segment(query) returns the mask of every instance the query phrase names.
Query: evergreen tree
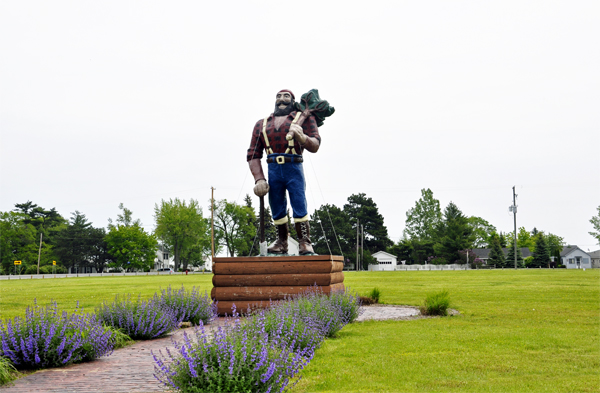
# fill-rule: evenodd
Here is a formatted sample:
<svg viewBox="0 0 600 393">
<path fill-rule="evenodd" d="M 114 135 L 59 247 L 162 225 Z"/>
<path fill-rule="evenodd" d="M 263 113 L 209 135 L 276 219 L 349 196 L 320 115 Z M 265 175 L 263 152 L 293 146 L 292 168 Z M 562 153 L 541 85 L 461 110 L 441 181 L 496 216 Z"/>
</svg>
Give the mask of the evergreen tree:
<svg viewBox="0 0 600 393">
<path fill-rule="evenodd" d="M 489 258 L 487 262 L 488 265 L 494 265 L 497 267 L 504 267 L 506 262 L 502 248 L 500 242 L 500 237 L 495 232 L 490 239 L 491 249 L 489 254 Z"/>
<path fill-rule="evenodd" d="M 366 197 L 364 193 L 352 194 L 348 199 L 348 203 L 344 205 L 343 211 L 350 217 L 350 222 L 356 234 L 357 218 L 360 222 L 360 225 L 363 226 L 365 236 L 364 245 L 365 250 L 369 250 L 373 253 L 387 249 L 387 247 L 393 245 L 393 242 L 389 239 L 387 229 L 385 225 L 383 216 L 379 213 L 377 205 L 370 197 Z"/>
<path fill-rule="evenodd" d="M 453 263 L 461 258 L 458 251 L 473 248 L 473 244 L 475 237 L 473 233 L 473 229 L 469 224 L 468 220 L 454 203 L 450 202 L 444 211 L 444 220 L 440 229 L 441 239 L 433 246 L 436 256 L 445 258 L 448 263 Z"/>
<path fill-rule="evenodd" d="M 96 267 L 97 271 L 101 272 L 107 260 L 110 259 L 107 254 L 107 246 L 105 242 L 105 231 L 101 228 L 96 228 L 92 227 L 92 223 L 87 220 L 86 216 L 78 211 L 75 211 L 72 215 L 71 219 L 65 229 L 57 233 L 55 241 L 55 251 L 60 263 L 67 268 L 71 268 L 75 266 L 82 267 L 91 265 Z"/>
<path fill-rule="evenodd" d="M 506 260 L 506 266 L 504 267 L 513 267 L 514 269 L 515 252 L 514 251 L 515 245 L 514 238 L 509 248 L 508 247 L 508 252 Z M 523 259 L 521 251 L 521 249 L 517 247 L 517 266 L 522 266 L 523 264 Z"/>
<path fill-rule="evenodd" d="M 542 233 L 537 233 L 536 238 L 535 249 L 533 253 L 533 259 L 529 267 L 537 268 L 539 267 L 546 268 L 550 262 L 550 251 L 546 241 L 546 236 Z"/>
<path fill-rule="evenodd" d="M 352 229 L 350 222 L 350 217 L 342 210 L 334 205 L 324 204 L 312 214 L 310 223 L 311 227 L 311 240 L 316 254 L 326 255 L 331 253 L 333 255 L 341 255 L 348 257 L 352 252 L 356 253 L 356 231 Z"/>
</svg>

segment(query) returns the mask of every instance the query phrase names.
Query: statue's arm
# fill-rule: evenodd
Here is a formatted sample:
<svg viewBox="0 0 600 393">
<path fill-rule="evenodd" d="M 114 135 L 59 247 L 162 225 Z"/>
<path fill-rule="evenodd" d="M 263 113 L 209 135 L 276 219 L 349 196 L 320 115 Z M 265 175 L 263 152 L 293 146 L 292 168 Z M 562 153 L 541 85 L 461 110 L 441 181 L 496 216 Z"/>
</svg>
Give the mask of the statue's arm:
<svg viewBox="0 0 600 393">
<path fill-rule="evenodd" d="M 255 181 L 254 193 L 258 196 L 263 196 L 267 194 L 269 190 L 269 187 L 264 174 L 261 161 L 264 147 L 261 136 L 261 122 L 257 122 L 254 128 L 250 145 L 247 155 L 248 164 Z"/>
</svg>

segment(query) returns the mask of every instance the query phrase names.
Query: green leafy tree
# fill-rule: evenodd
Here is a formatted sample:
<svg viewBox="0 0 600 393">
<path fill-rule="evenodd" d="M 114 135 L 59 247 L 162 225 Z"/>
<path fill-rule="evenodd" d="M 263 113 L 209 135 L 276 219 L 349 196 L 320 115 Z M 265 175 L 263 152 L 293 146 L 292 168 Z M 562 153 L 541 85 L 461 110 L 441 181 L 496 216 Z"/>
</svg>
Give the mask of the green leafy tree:
<svg viewBox="0 0 600 393">
<path fill-rule="evenodd" d="M 228 254 L 232 257 L 238 255 L 248 255 L 251 251 L 256 233 L 256 228 L 254 224 L 256 217 L 253 209 L 247 206 L 242 206 L 233 202 L 229 202 L 225 199 L 219 201 L 215 201 L 214 213 L 215 221 L 215 230 L 219 232 L 215 237 L 215 241 L 226 247 Z"/>
<path fill-rule="evenodd" d="M 178 271 L 180 267 L 180 262 L 183 266 L 183 271 L 187 269 L 190 262 L 196 265 L 200 264 L 204 257 L 211 254 L 209 229 L 210 229 L 209 221 L 203 217 L 201 208 L 196 200 L 191 199 L 189 204 L 176 198 L 168 201 L 162 200 L 160 205 L 155 204 L 155 221 L 156 225 L 155 234 L 159 238 L 166 244 L 173 253 L 175 266 L 175 270 Z"/>
<path fill-rule="evenodd" d="M 487 221 L 480 217 L 472 216 L 468 218 L 468 223 L 472 228 L 475 239 L 472 245 L 476 248 L 484 248 L 489 242 L 490 237 L 496 232 L 496 228 Z"/>
<path fill-rule="evenodd" d="M 158 243 L 156 237 L 152 234 L 147 233 L 142 227 L 139 220 L 133 220 L 131 210 L 126 209 L 121 202 L 118 208 L 122 210 L 122 214 L 119 214 L 115 225 L 109 218 L 108 233 L 106 236 L 106 242 L 113 262 L 109 266 L 120 268 L 128 271 L 135 270 L 149 270 L 152 268 L 158 247 Z"/>
<path fill-rule="evenodd" d="M 352 228 L 348 214 L 337 206 L 326 204 L 315 210 L 311 217 L 311 239 L 315 253 L 323 255 L 331 254 L 349 257 L 350 253 L 356 252 L 356 230 Z"/>
<path fill-rule="evenodd" d="M 490 242 L 491 247 L 489 255 L 488 262 L 487 260 L 488 265 L 494 265 L 497 267 L 504 267 L 506 263 L 505 257 L 500 243 L 500 239 L 498 234 L 495 233 L 491 235 Z"/>
<path fill-rule="evenodd" d="M 36 235 L 35 246 L 27 247 L 38 250 L 40 258 L 40 268 L 51 263 L 51 261 L 57 259 L 54 249 L 56 244 L 56 237 L 59 232 L 66 228 L 67 222 L 54 208 L 47 210 L 37 205 L 30 201 L 20 204 L 15 204 L 14 212 L 21 213 L 23 218 L 23 224 L 30 225 L 35 229 Z M 31 269 L 28 271 L 37 273 L 37 255 L 35 259 L 36 270 Z M 33 263 L 28 257 L 28 263 Z M 40 239 L 42 240 L 40 249 Z"/>
<path fill-rule="evenodd" d="M 386 250 L 391 254 L 397 256 L 400 261 L 405 260 L 407 265 L 416 264 L 425 264 L 429 258 L 435 254 L 434 248 L 435 242 L 432 240 L 423 240 L 402 238 L 399 242 Z"/>
<path fill-rule="evenodd" d="M 520 227 L 517 233 L 517 243 L 518 247 L 527 247 L 532 252 L 535 247 L 535 241 L 533 238 L 532 234 L 523 227 Z"/>
<path fill-rule="evenodd" d="M 546 237 L 543 233 L 536 234 L 536 239 L 535 248 L 533 252 L 533 258 L 529 266 L 533 268 L 543 267 L 543 268 L 547 267 L 550 262 L 550 252 L 549 248 L 547 244 Z"/>
<path fill-rule="evenodd" d="M 363 247 L 373 253 L 379 251 L 385 250 L 394 243 L 389 239 L 387 229 L 384 223 L 384 218 L 379 212 L 376 203 L 364 193 L 352 194 L 348 199 L 348 203 L 344 205 L 343 211 L 349 216 L 354 232 L 356 231 L 358 221 L 363 228 L 365 238 Z"/>
<path fill-rule="evenodd" d="M 442 221 L 442 214 L 439 201 L 433 197 L 433 192 L 429 189 L 421 189 L 421 197 L 416 203 L 414 208 L 409 209 L 406 213 L 406 219 L 404 233 L 405 237 L 412 239 L 427 240 L 437 241 L 438 237 L 438 228 Z"/>
<path fill-rule="evenodd" d="M 22 265 L 18 267 L 23 271 L 30 265 L 37 264 L 38 250 L 39 244 L 35 241 L 39 239 L 35 228 L 33 225 L 25 223 L 27 217 L 24 213 L 10 212 L 0 213 L 0 263 L 2 274 L 14 274 L 15 270 L 14 260 L 22 260 Z"/>
<path fill-rule="evenodd" d="M 560 261 L 560 254 L 563 248 L 566 244 L 563 237 L 550 233 L 546 235 L 546 240 L 549 250 L 550 256 L 553 257 L 555 261 Z"/>
<path fill-rule="evenodd" d="M 515 253 L 514 249 L 515 249 L 514 245 L 515 245 L 514 239 L 513 239 L 508 250 L 507 256 L 506 259 L 506 267 L 515 267 Z M 521 250 L 522 249 L 517 247 L 517 267 L 522 266 L 524 262 L 523 259 Z"/>
<path fill-rule="evenodd" d="M 590 235 L 594 237 L 597 241 L 599 246 L 600 244 L 600 206 L 598 206 L 597 209 L 597 215 L 592 217 L 589 221 L 592 225 L 594 230 L 589 232 Z"/>
<path fill-rule="evenodd" d="M 472 248 L 473 242 L 475 237 L 472 228 L 469 224 L 467 219 L 456 205 L 451 201 L 444 211 L 444 219 L 440 228 L 441 238 L 434 246 L 435 256 L 442 257 L 449 263 L 453 263 L 460 259 L 459 251 Z"/>
</svg>

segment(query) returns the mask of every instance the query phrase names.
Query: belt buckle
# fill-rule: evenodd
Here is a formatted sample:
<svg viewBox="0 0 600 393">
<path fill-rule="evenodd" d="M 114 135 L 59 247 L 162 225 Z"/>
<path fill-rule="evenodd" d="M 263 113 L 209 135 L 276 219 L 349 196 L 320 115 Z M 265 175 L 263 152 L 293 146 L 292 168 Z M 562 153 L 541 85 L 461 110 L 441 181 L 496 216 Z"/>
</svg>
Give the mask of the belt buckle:
<svg viewBox="0 0 600 393">
<path fill-rule="evenodd" d="M 280 165 L 285 163 L 285 156 L 277 156 L 276 159 L 276 163 Z"/>
</svg>

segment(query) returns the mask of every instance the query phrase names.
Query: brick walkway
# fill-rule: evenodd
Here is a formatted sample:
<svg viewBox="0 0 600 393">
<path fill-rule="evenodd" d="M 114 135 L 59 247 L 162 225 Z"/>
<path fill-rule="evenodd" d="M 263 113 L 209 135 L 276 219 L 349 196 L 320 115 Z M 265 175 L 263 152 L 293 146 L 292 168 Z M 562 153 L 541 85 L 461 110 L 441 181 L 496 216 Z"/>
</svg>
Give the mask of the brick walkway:
<svg viewBox="0 0 600 393">
<path fill-rule="evenodd" d="M 78 393 L 95 392 L 110 393 L 133 392 L 164 392 L 165 390 L 154 377 L 154 362 L 151 351 L 157 352 L 168 347 L 173 347 L 172 338 L 181 339 L 184 331 L 193 332 L 193 327 L 180 330 L 164 338 L 142 341 L 127 347 L 116 350 L 108 357 L 104 357 L 94 361 L 58 368 L 42 370 L 22 378 L 9 385 L 0 388 L 0 393 Z M 205 328 L 213 329 L 220 325 L 224 324 L 224 318 L 219 318 Z"/>
</svg>

